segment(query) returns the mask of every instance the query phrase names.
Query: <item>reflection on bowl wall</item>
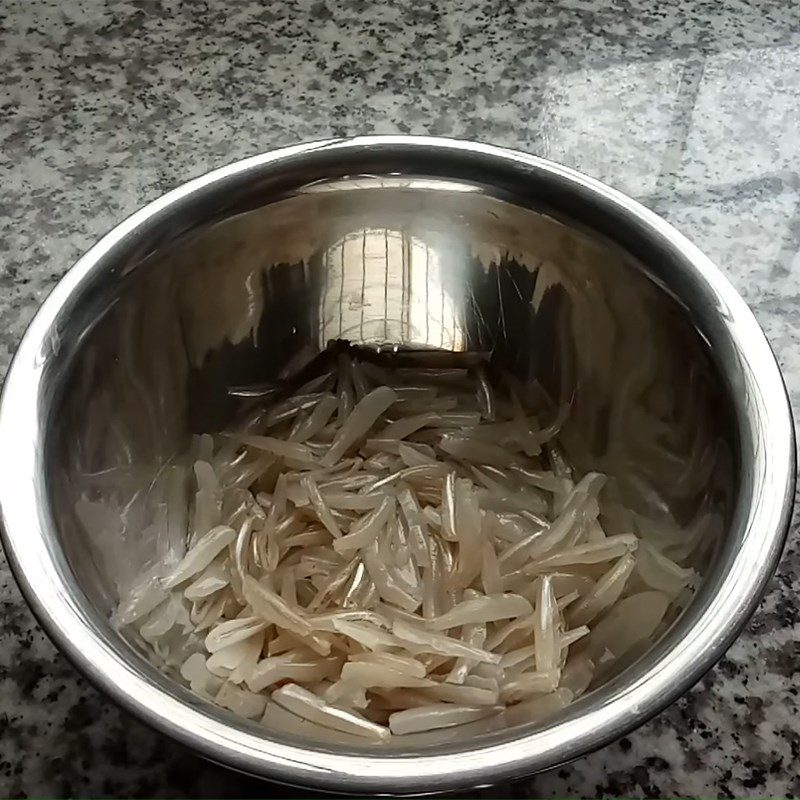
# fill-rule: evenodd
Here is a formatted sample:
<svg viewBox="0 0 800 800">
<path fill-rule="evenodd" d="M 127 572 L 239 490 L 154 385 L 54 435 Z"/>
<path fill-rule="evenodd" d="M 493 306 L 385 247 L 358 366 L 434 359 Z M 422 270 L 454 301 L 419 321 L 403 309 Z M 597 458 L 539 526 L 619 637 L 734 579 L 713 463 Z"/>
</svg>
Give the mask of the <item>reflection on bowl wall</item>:
<svg viewBox="0 0 800 800">
<path fill-rule="evenodd" d="M 42 503 L 53 532 L 59 573 L 97 645 L 123 671 L 94 677 L 147 719 L 218 760 L 245 770 L 295 782 L 347 789 L 405 791 L 449 788 L 549 766 L 600 744 L 648 716 L 718 658 L 729 640 L 717 615 L 713 640 L 683 644 L 713 614 L 729 614 L 732 632 L 744 622 L 778 556 L 786 521 L 786 492 L 793 477 L 791 452 L 774 452 L 778 466 L 764 464 L 764 436 L 792 437 L 779 375 L 764 340 L 741 301 L 708 262 L 672 229 L 631 201 L 575 173 L 519 154 L 460 143 L 378 138 L 294 148 L 221 171 L 141 212 L 105 247 L 88 254 L 83 270 L 54 300 L 38 378 L 41 437 L 36 458 L 47 478 Z M 190 433 L 221 430 L 243 411 L 227 388 L 291 375 L 336 338 L 369 345 L 490 352 L 493 363 L 543 387 L 556 410 L 570 404 L 561 440 L 577 469 L 612 473 L 626 503 L 647 515 L 654 535 L 694 524 L 691 562 L 705 575 L 693 601 L 656 646 L 543 727 L 520 720 L 515 727 L 474 733 L 423 734 L 384 746 L 380 759 L 367 744 L 346 754 L 323 743 L 270 735 L 257 726 L 214 708 L 155 671 L 107 622 L 119 594 L 158 554 L 158 545 L 142 534 L 163 500 L 156 492 L 140 503 L 168 459 L 186 447 Z M 126 517 L 110 515 L 101 541 L 91 539 L 74 512 L 80 498 L 136 510 Z M 748 578 L 738 558 L 758 534 L 766 543 Z M 736 566 L 739 595 L 724 609 L 715 600 Z M 41 599 L 40 613 L 58 640 L 66 638 Z M 166 698 L 189 717 L 152 710 Z M 770 468 L 772 497 L 758 500 Z M 769 432 L 763 403 L 774 403 Z M 754 354 L 765 374 L 753 377 Z M 402 771 L 403 757 L 416 763 Z"/>
<path fill-rule="evenodd" d="M 624 252 L 607 240 L 453 182 L 372 177 L 318 182 L 302 193 L 196 231 L 149 257 L 135 272 L 135 280 L 87 335 L 74 359 L 59 426 L 61 438 L 59 516 L 67 520 L 78 497 L 110 495 L 121 510 L 154 478 L 163 463 L 186 448 L 188 434 L 221 430 L 238 416 L 228 387 L 284 377 L 299 370 L 333 340 L 451 351 L 491 351 L 492 362 L 526 381 L 539 380 L 557 405 L 572 407 L 562 436 L 579 468 L 612 472 L 630 490 L 626 501 L 635 507 L 645 490 L 658 495 L 680 524 L 711 508 L 722 516 L 731 480 L 730 427 L 705 347 L 675 302 L 655 286 Z M 152 542 L 136 542 L 152 519 L 130 522 L 114 542 L 89 543 L 93 557 L 71 559 L 87 583 L 104 587 L 105 603 L 113 603 L 118 584 L 127 585 L 153 559 Z M 713 551 L 713 524 L 698 551 L 698 558 Z M 84 543 L 77 523 L 67 548 Z M 112 469 L 126 467 L 123 481 L 114 484 Z M 132 465 L 140 479 L 128 477 Z"/>
</svg>

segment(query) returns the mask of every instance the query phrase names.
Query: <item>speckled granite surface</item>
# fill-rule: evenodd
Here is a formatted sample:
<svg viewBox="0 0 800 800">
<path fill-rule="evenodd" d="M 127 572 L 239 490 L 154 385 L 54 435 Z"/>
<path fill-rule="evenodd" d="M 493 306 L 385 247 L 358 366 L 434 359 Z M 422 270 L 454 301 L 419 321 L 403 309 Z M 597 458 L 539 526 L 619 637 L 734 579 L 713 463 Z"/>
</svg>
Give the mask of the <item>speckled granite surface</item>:
<svg viewBox="0 0 800 800">
<path fill-rule="evenodd" d="M 26 324 L 54 282 L 95 239 L 139 206 L 189 177 L 240 157 L 294 141 L 365 132 L 411 132 L 469 137 L 520 148 L 575 166 L 628 192 L 667 217 L 715 259 L 749 301 L 779 354 L 796 407 L 800 403 L 800 5 L 779 0 L 614 0 L 453 0 L 209 2 L 0 0 L 0 368 L 3 372 Z M 683 700 L 622 741 L 559 770 L 483 795 L 544 796 L 800 796 L 800 650 L 800 551 L 794 530 L 782 567 L 753 622 L 719 666 Z M 150 731 L 88 687 L 37 629 L 4 564 L 0 561 L 0 796 L 250 796 L 287 793 L 211 766 Z"/>
</svg>

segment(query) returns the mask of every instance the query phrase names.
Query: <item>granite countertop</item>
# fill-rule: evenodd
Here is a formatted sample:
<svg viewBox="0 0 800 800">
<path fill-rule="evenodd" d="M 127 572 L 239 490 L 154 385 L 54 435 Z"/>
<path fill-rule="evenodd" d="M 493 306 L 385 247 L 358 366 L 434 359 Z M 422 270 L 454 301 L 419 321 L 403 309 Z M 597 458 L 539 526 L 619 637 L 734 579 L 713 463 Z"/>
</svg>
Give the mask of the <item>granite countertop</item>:
<svg viewBox="0 0 800 800">
<path fill-rule="evenodd" d="M 277 145 L 355 133 L 406 132 L 465 137 L 515 147 L 576 167 L 627 192 L 669 219 L 716 261 L 751 305 L 779 356 L 796 408 L 800 393 L 800 4 L 774 0 L 558 0 L 391 0 L 188 2 L 145 0 L 31 1 L 0 4 L 1 108 L 0 119 L 0 369 L 3 373 L 28 321 L 57 279 L 94 240 L 138 207 L 193 175 Z M 722 661 L 692 692 L 648 724 L 603 750 L 555 771 L 483 795 L 525 796 L 800 796 L 800 716 L 798 709 L 800 553 L 794 529 L 781 568 L 753 621 Z M 139 723 L 85 683 L 39 631 L 0 556 L 0 796 L 250 796 L 286 793 L 206 763 Z"/>
</svg>

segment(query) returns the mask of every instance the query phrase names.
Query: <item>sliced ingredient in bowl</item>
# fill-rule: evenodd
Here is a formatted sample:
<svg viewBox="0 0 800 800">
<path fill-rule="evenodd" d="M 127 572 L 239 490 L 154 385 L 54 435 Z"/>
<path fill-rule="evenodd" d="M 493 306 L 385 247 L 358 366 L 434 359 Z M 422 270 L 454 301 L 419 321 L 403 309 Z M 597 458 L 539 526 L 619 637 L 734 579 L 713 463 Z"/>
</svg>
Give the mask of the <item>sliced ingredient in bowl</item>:
<svg viewBox="0 0 800 800">
<path fill-rule="evenodd" d="M 241 429 L 196 437 L 190 450 L 169 464 L 163 524 L 172 546 L 122 597 L 113 620 L 160 667 L 233 713 L 296 731 L 309 722 L 342 735 L 379 743 L 387 738 L 496 718 L 515 724 L 526 714 L 535 720 L 564 707 L 631 653 L 657 636 L 690 594 L 698 575 L 688 565 L 704 516 L 677 536 L 641 541 L 636 521 L 647 516 L 622 505 L 613 477 L 591 472 L 579 476 L 556 438 L 569 408 L 546 409 L 540 397 L 472 356 L 467 367 L 412 352 L 382 356 L 350 348 L 305 385 L 267 407 L 251 409 Z M 105 525 L 109 514 L 96 503 L 81 501 L 83 523 Z M 190 496 L 190 514 L 172 508 Z"/>
</svg>

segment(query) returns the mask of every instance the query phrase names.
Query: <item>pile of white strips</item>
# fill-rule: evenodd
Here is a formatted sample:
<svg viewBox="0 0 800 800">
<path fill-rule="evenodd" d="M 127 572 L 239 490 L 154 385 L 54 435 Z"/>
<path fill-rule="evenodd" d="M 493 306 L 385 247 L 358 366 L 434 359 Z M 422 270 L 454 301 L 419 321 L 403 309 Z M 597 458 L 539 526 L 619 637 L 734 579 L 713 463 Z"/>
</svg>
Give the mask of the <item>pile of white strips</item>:
<svg viewBox="0 0 800 800">
<path fill-rule="evenodd" d="M 190 453 L 167 468 L 166 521 L 182 548 L 151 567 L 122 598 L 113 621 L 164 670 L 183 679 L 194 692 L 243 717 L 262 720 L 273 730 L 299 731 L 310 723 L 366 742 L 473 722 L 515 706 L 529 720 L 552 714 L 586 691 L 615 661 L 649 641 L 691 591 L 696 572 L 684 566 L 698 533 L 662 545 L 636 535 L 636 515 L 616 500 L 612 482 L 598 472 L 575 476 L 555 438 L 559 422 L 542 428 L 533 409 L 540 403 L 512 379 L 490 383 L 485 369 L 419 365 L 394 368 L 347 353 L 289 397 L 252 413 L 238 432 L 195 437 Z"/>
</svg>

